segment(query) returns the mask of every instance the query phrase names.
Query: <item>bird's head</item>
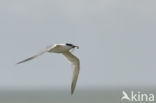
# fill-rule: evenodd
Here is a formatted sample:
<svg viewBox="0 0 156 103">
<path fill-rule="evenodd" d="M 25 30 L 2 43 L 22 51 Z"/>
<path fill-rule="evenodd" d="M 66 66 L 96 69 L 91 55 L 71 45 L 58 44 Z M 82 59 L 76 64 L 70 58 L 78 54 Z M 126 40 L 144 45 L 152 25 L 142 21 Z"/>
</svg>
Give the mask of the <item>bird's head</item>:
<svg viewBox="0 0 156 103">
<path fill-rule="evenodd" d="M 70 43 L 66 43 L 65 45 L 70 47 L 79 49 L 79 46 L 76 46 Z"/>
</svg>

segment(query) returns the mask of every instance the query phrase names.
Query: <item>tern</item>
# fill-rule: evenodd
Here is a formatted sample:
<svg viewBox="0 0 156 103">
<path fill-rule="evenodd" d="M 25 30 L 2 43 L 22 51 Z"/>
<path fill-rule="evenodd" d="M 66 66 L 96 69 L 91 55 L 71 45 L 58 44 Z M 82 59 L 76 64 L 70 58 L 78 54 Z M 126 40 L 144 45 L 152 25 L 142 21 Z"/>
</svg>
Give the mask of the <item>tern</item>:
<svg viewBox="0 0 156 103">
<path fill-rule="evenodd" d="M 70 52 L 70 50 L 75 48 L 79 49 L 79 46 L 76 46 L 70 43 L 67 43 L 63 44 L 55 44 L 38 53 L 35 55 L 21 61 L 16 64 L 20 64 L 26 62 L 35 58 L 47 52 L 54 53 L 56 53 L 63 54 L 67 59 L 69 61 L 72 63 L 73 67 L 72 70 L 73 68 L 72 78 L 71 91 L 71 95 L 73 95 L 76 85 L 79 73 L 80 67 L 80 63 L 79 59 Z"/>
</svg>

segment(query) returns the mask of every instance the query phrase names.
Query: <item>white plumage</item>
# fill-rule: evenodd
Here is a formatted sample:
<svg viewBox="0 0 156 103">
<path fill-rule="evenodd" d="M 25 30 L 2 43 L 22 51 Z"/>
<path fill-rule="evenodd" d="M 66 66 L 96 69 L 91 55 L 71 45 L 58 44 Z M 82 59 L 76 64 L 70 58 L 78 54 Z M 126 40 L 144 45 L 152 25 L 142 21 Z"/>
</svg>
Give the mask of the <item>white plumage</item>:
<svg viewBox="0 0 156 103">
<path fill-rule="evenodd" d="M 72 81 L 71 88 L 71 95 L 73 94 L 75 89 L 79 73 L 80 67 L 80 63 L 79 59 L 70 52 L 71 49 L 75 48 L 79 48 L 79 47 L 69 43 L 65 43 L 67 44 L 56 44 L 50 47 L 49 47 L 35 55 L 21 61 L 16 64 L 20 64 L 33 59 L 47 52 L 58 53 L 62 53 L 67 59 L 68 60 L 72 63 L 73 67 Z"/>
</svg>

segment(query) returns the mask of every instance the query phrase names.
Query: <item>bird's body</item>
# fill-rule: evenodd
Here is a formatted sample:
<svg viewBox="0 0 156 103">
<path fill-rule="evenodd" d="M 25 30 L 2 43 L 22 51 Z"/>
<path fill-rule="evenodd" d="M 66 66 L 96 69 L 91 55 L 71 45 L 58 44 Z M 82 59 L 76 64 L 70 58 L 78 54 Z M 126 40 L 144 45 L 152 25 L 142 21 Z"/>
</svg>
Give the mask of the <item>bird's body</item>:
<svg viewBox="0 0 156 103">
<path fill-rule="evenodd" d="M 55 44 L 52 46 L 51 46 L 35 55 L 28 58 L 17 63 L 18 64 L 20 64 L 33 59 L 45 53 L 45 52 L 54 53 L 60 53 L 64 55 L 67 59 L 68 60 L 72 63 L 73 67 L 73 72 L 72 81 L 71 90 L 71 94 L 73 94 L 76 84 L 79 73 L 80 67 L 80 63 L 79 59 L 70 52 L 70 50 L 76 47 L 76 48 L 80 48 L 79 47 L 69 43 L 65 43 L 67 44 Z"/>
<path fill-rule="evenodd" d="M 58 44 L 60 45 L 56 44 L 54 45 L 51 47 L 50 47 L 48 52 L 59 53 L 63 53 L 69 51 L 71 48 L 72 50 L 72 47 L 62 44 Z"/>
</svg>

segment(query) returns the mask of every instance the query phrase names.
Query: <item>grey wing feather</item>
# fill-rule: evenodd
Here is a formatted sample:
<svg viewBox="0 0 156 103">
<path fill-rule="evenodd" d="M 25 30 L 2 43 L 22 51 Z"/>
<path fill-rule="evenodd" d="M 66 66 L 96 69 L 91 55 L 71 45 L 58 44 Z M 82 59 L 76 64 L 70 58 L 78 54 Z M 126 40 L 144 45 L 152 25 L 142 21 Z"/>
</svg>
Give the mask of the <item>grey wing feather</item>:
<svg viewBox="0 0 156 103">
<path fill-rule="evenodd" d="M 73 94 L 75 89 L 78 77 L 80 68 L 79 66 L 79 62 L 77 63 L 73 66 L 73 74 L 72 79 L 71 92 L 71 96 Z"/>
<path fill-rule="evenodd" d="M 72 63 L 73 67 L 72 81 L 71 88 L 71 96 L 73 94 L 75 89 L 78 77 L 80 68 L 80 62 L 78 58 L 69 52 L 66 52 L 62 54 Z"/>
<path fill-rule="evenodd" d="M 35 55 L 21 61 L 16 64 L 20 64 L 26 62 L 35 58 L 45 53 L 46 52 L 47 52 L 53 47 L 48 47 L 50 48 L 47 48 L 44 50 Z"/>
</svg>

